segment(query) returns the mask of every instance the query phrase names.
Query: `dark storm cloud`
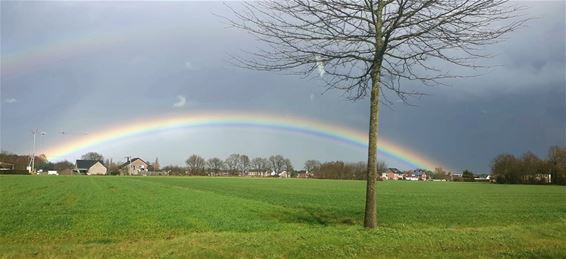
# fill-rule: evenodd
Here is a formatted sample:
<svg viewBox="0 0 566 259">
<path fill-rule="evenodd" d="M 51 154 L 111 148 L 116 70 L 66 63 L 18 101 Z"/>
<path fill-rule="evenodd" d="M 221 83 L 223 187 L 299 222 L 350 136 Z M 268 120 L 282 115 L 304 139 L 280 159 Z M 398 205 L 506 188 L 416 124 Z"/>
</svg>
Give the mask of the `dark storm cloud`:
<svg viewBox="0 0 566 259">
<path fill-rule="evenodd" d="M 13 97 L 18 102 L 1 104 L 2 149 L 26 153 L 31 145 L 28 132 L 39 125 L 49 132 L 74 129 L 83 131 L 117 125 L 125 121 L 181 112 L 191 112 L 236 110 L 273 112 L 284 115 L 297 115 L 335 123 L 363 131 L 367 128 L 369 105 L 367 98 L 356 102 L 347 101 L 343 93 L 334 89 L 326 92 L 318 71 L 308 79 L 282 74 L 242 70 L 229 63 L 230 57 L 258 47 L 259 43 L 245 33 L 230 29 L 217 15 L 229 14 L 221 3 L 176 2 L 172 3 L 142 2 L 130 3 L 76 2 L 2 2 L 2 57 L 20 50 L 74 38 L 91 33 L 125 40 L 86 49 L 16 75 L 1 77 L 2 100 Z M 551 144 L 565 144 L 566 118 L 564 27 L 564 2 L 527 3 L 527 14 L 536 18 L 524 28 L 508 36 L 506 41 L 485 49 L 496 57 L 480 61 L 493 67 L 479 71 L 477 77 L 447 81 L 448 87 L 424 87 L 417 82 L 403 82 L 403 87 L 421 90 L 429 95 L 409 100 L 415 107 L 395 102 L 394 96 L 389 95 L 393 105 L 382 107 L 381 136 L 437 161 L 452 169 L 463 170 L 488 171 L 490 161 L 495 155 L 505 152 L 519 154 L 531 150 L 543 157 Z M 267 151 L 291 154 L 298 169 L 302 166 L 302 159 L 316 158 L 316 153 L 301 153 L 300 148 L 276 144 L 279 150 Z M 326 148 L 324 159 L 366 160 L 355 152 Z M 162 149 L 160 161 L 182 164 L 183 159 L 169 147 Z M 259 149 L 239 150 L 233 145 L 222 143 L 226 150 L 259 154 Z M 43 140 L 45 145 L 54 144 L 61 139 L 52 136 Z M 445 70 L 466 73 L 471 71 L 444 65 Z M 186 105 L 173 107 L 179 100 L 177 96 L 184 96 Z M 68 45 L 71 51 L 81 45 Z M 278 137 L 273 143 L 286 143 Z M 85 130 L 85 125 L 95 125 Z M 167 156 L 177 159 L 168 161 Z"/>
<path fill-rule="evenodd" d="M 390 108 L 384 108 L 382 120 L 382 132 L 397 142 L 406 145 L 439 161 L 445 161 L 449 167 L 462 170 L 466 168 L 476 171 L 488 171 L 490 162 L 497 154 L 508 153 L 519 155 L 527 151 L 532 151 L 544 158 L 550 145 L 566 145 L 566 124 L 565 31 L 564 2 L 520 2 L 521 6 L 526 4 L 528 16 L 533 18 L 525 27 L 509 35 L 505 41 L 485 49 L 486 53 L 493 54 L 493 58 L 481 60 L 479 64 L 490 66 L 476 71 L 450 66 L 444 66 L 444 70 L 464 75 L 475 74 L 475 77 L 450 80 L 444 81 L 449 86 L 426 87 L 416 82 L 403 82 L 404 87 L 426 93 L 423 97 L 410 99 L 414 107 L 395 104 Z"/>
</svg>

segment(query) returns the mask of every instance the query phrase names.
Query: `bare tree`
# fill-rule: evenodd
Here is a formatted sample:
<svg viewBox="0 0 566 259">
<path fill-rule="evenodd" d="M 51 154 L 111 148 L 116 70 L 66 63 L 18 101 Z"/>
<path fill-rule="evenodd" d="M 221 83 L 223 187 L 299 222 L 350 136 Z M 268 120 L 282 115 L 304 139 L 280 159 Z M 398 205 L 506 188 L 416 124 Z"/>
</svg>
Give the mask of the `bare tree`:
<svg viewBox="0 0 566 259">
<path fill-rule="evenodd" d="M 522 155 L 521 160 L 522 164 L 521 169 L 521 177 L 522 182 L 528 183 L 533 182 L 533 178 L 538 174 L 546 173 L 540 169 L 544 169 L 543 162 L 538 156 L 537 156 L 533 153 L 529 151 Z"/>
<path fill-rule="evenodd" d="M 210 175 L 214 176 L 218 175 L 221 170 L 222 170 L 224 166 L 224 162 L 219 158 L 215 157 L 207 160 L 207 166 Z"/>
<path fill-rule="evenodd" d="M 476 68 L 475 59 L 488 56 L 480 50 L 485 45 L 496 43 L 501 36 L 518 28 L 525 20 L 518 17 L 517 11 L 521 8 L 510 5 L 506 0 L 332 0 L 291 0 L 287 1 L 256 1 L 243 3 L 243 7 L 233 8 L 235 17 L 227 19 L 235 26 L 251 33 L 264 43 L 265 47 L 254 52 L 251 58 L 235 58 L 243 66 L 254 70 L 274 71 L 289 70 L 303 75 L 318 74 L 325 82 L 327 87 L 346 91 L 350 99 L 357 100 L 370 94 L 370 106 L 368 156 L 368 170 L 364 226 L 370 228 L 377 227 L 375 191 L 377 172 L 377 144 L 379 124 L 379 104 L 380 96 L 387 100 L 385 89 L 406 102 L 408 95 L 421 93 L 400 87 L 403 80 L 418 80 L 427 85 L 443 83 L 439 80 L 457 76 L 440 69 L 439 64 L 448 64 Z"/>
<path fill-rule="evenodd" d="M 316 160 L 307 160 L 304 165 L 304 167 L 307 172 L 312 174 L 313 173 L 319 169 L 321 165 L 320 161 Z"/>
<path fill-rule="evenodd" d="M 153 164 L 153 170 L 155 171 L 159 171 L 160 169 L 160 164 L 158 159 L 156 156 L 155 162 Z"/>
<path fill-rule="evenodd" d="M 289 161 L 291 160 L 286 158 L 286 159 L 283 160 L 283 167 L 284 169 L 287 173 L 287 177 L 290 178 L 292 177 L 294 169 L 291 161 Z"/>
<path fill-rule="evenodd" d="M 380 175 L 385 172 L 386 172 L 388 168 L 385 162 L 383 161 L 378 161 L 377 166 L 377 171 L 378 175 Z"/>
<path fill-rule="evenodd" d="M 104 159 L 103 155 L 100 154 L 96 152 L 89 152 L 87 153 L 82 155 L 81 158 L 83 160 L 92 160 L 103 161 Z"/>
<path fill-rule="evenodd" d="M 273 155 L 269 157 L 269 161 L 271 164 L 271 168 L 275 173 L 279 173 L 283 170 L 285 159 L 282 155 Z"/>
<path fill-rule="evenodd" d="M 240 154 L 231 154 L 225 161 L 225 165 L 231 175 L 235 175 L 238 169 L 240 161 Z"/>
<path fill-rule="evenodd" d="M 205 159 L 195 154 L 192 154 L 186 161 L 186 163 L 188 167 L 189 173 L 192 175 L 199 175 L 203 174 L 205 166 Z"/>
<path fill-rule="evenodd" d="M 239 160 L 239 164 L 238 164 L 240 172 L 241 175 L 245 175 L 248 170 L 249 170 L 250 166 L 250 160 L 248 156 L 246 155 L 240 155 Z"/>
<path fill-rule="evenodd" d="M 352 169 L 353 174 L 352 177 L 354 179 L 358 179 L 362 180 L 367 178 L 367 163 L 363 161 L 358 161 L 360 162 L 351 163 L 350 166 Z M 382 171 L 382 164 L 385 168 L 385 164 L 383 161 L 379 161 L 378 164 L 378 176 L 382 173 L 384 172 L 384 170 Z"/>
<path fill-rule="evenodd" d="M 264 176 L 265 171 L 269 168 L 269 165 L 270 163 L 268 159 L 258 157 L 251 160 L 251 166 L 256 172 L 261 174 L 261 176 Z"/>
<path fill-rule="evenodd" d="M 58 171 L 69 170 L 71 170 L 75 168 L 74 164 L 66 160 L 64 161 L 58 162 L 54 164 L 54 169 Z"/>
<path fill-rule="evenodd" d="M 566 146 L 552 146 L 549 150 L 548 159 L 551 175 L 551 179 L 553 184 L 557 184 L 566 185 Z"/>
</svg>

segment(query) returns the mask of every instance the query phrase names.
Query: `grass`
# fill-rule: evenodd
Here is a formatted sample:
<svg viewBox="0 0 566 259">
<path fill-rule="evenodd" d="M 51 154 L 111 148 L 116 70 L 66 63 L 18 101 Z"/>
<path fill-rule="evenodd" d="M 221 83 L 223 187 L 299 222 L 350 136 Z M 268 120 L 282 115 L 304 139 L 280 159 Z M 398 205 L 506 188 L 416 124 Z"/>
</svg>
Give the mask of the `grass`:
<svg viewBox="0 0 566 259">
<path fill-rule="evenodd" d="M 0 176 L 0 256 L 5 257 L 268 257 L 302 258 L 321 257 L 333 258 L 342 257 L 356 258 L 397 257 L 530 257 L 566 258 L 566 186 L 495 185 L 491 184 L 434 182 L 378 182 L 378 230 L 362 229 L 365 183 L 360 181 L 184 177 L 124 177 Z"/>
</svg>

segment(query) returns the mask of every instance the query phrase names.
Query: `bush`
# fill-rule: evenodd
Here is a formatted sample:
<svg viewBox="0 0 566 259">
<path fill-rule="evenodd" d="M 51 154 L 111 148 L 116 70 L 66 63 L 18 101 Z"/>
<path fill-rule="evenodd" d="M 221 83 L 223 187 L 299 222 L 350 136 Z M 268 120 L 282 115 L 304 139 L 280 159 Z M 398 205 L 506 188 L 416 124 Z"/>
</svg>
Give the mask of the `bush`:
<svg viewBox="0 0 566 259">
<path fill-rule="evenodd" d="M 26 170 L 0 170 L 0 174 L 3 175 L 30 175 L 30 173 Z"/>
</svg>

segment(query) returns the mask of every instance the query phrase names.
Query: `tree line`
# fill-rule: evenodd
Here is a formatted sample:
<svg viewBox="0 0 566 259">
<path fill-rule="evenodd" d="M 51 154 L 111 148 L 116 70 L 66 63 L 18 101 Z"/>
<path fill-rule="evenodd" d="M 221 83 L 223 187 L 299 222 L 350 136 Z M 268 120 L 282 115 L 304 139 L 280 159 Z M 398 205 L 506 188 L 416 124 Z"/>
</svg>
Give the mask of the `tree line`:
<svg viewBox="0 0 566 259">
<path fill-rule="evenodd" d="M 30 155 L 20 155 L 12 153 L 3 150 L 0 154 L 0 161 L 7 163 L 14 164 L 14 170 L 27 170 L 27 166 L 29 166 L 31 157 Z M 35 164 L 36 168 L 41 169 L 48 170 L 46 169 L 53 170 L 52 168 L 57 168 L 64 167 L 65 163 L 61 162 L 55 163 L 49 162 L 45 155 L 41 154 L 42 155 L 36 155 L 34 159 L 35 159 Z"/>
<path fill-rule="evenodd" d="M 267 176 L 272 173 L 278 174 L 286 172 L 288 176 L 296 173 L 290 160 L 281 155 L 272 155 L 266 158 L 261 157 L 257 157 L 250 159 L 249 155 L 234 153 L 223 159 L 216 157 L 206 159 L 196 154 L 191 155 L 185 162 L 186 168 L 175 166 L 167 166 L 162 169 L 170 172 L 170 175 L 202 175 L 217 176 L 221 175 L 240 176 L 250 175 L 263 176 Z"/>
<path fill-rule="evenodd" d="M 533 153 L 529 151 L 518 158 L 511 154 L 500 154 L 492 161 L 491 168 L 491 174 L 497 183 L 520 184 L 553 184 L 566 185 L 566 146 L 554 146 L 549 149 L 547 159 L 541 159 Z"/>
<path fill-rule="evenodd" d="M 303 177 L 326 179 L 342 179 L 363 180 L 367 179 L 367 164 L 363 162 L 351 162 L 337 161 L 321 162 L 317 160 L 307 160 L 304 165 L 305 172 L 295 170 L 290 160 L 281 155 L 273 155 L 265 158 L 257 157 L 250 159 L 248 155 L 235 153 L 224 159 L 216 157 L 206 159 L 196 154 L 191 155 L 185 162 L 186 167 L 170 165 L 160 169 L 170 173 L 168 175 L 199 175 L 218 176 L 222 175 L 239 176 L 251 175 L 256 176 L 278 176 L 281 172 L 286 172 L 286 177 L 297 177 L 301 172 Z M 518 184 L 553 184 L 566 185 L 566 146 L 554 146 L 549 149 L 547 159 L 541 159 L 532 152 L 527 152 L 519 157 L 509 154 L 500 154 L 491 162 L 491 176 L 497 183 Z M 76 166 L 69 161 L 53 162 L 48 161 L 44 154 L 35 157 L 36 169 L 45 171 L 50 170 L 73 170 Z M 0 155 L 0 161 L 13 164 L 15 170 L 25 170 L 29 163 L 30 157 L 26 155 L 19 155 L 3 151 Z M 115 162 L 110 159 L 105 159 L 100 153 L 90 152 L 81 156 L 81 159 L 103 161 L 108 168 L 109 174 L 118 174 L 121 162 Z M 435 168 L 435 170 L 426 172 L 433 179 L 459 180 L 441 168 Z M 461 177 L 463 181 L 474 181 L 474 174 L 466 170 Z M 378 162 L 378 174 L 385 172 L 388 167 L 382 162 Z M 156 171 L 160 170 L 158 159 L 151 165 L 151 169 Z"/>
<path fill-rule="evenodd" d="M 185 160 L 185 167 L 171 165 L 163 167 L 162 169 L 169 172 L 169 175 L 219 176 L 279 176 L 280 173 L 286 172 L 286 177 L 304 177 L 324 179 L 340 179 L 363 180 L 367 179 L 367 164 L 364 162 L 351 162 L 337 161 L 321 162 L 317 160 L 307 160 L 304 164 L 304 170 L 296 170 L 289 159 L 281 155 L 272 155 L 268 157 L 256 157 L 250 159 L 248 155 L 235 153 L 224 159 L 216 157 L 206 159 L 199 155 L 194 154 Z M 384 162 L 379 162 L 379 173 L 384 172 L 388 169 Z"/>
<path fill-rule="evenodd" d="M 316 160 L 307 160 L 304 166 L 305 170 L 309 173 L 310 177 L 314 178 L 325 179 L 338 179 L 361 180 L 367 180 L 367 163 L 362 161 L 358 162 L 330 161 L 321 163 L 320 161 Z M 378 162 L 378 175 L 384 172 L 388 169 L 384 162 Z"/>
</svg>

